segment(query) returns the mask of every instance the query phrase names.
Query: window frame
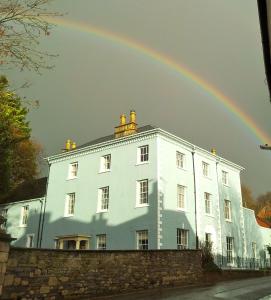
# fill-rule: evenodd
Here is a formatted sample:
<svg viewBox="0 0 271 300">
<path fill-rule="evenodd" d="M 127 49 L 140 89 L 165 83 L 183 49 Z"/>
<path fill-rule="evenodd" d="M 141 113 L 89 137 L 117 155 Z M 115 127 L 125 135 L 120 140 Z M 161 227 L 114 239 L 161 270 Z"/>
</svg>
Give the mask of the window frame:
<svg viewBox="0 0 271 300">
<path fill-rule="evenodd" d="M 178 169 L 184 169 L 185 167 L 185 154 L 179 151 L 176 151 L 176 165 Z"/>
<path fill-rule="evenodd" d="M 148 230 L 139 230 L 137 231 L 136 232 L 136 249 L 139 250 L 149 250 L 149 237 Z"/>
<path fill-rule="evenodd" d="M 227 171 L 223 170 L 222 171 L 222 176 L 221 174 L 222 178 L 222 184 L 228 186 L 229 184 L 229 177 L 228 179 L 229 173 Z"/>
<path fill-rule="evenodd" d="M 71 162 L 69 165 L 68 177 L 67 179 L 69 180 L 78 178 L 78 165 L 79 167 L 78 161 L 73 161 L 75 162 Z M 73 167 L 76 166 L 75 169 L 75 174 L 73 174 Z"/>
<path fill-rule="evenodd" d="M 180 210 L 184 211 L 186 208 L 186 186 L 179 184 L 177 184 L 177 209 Z M 183 207 L 181 206 L 180 205 L 181 201 L 183 201 Z M 180 189 L 182 188 L 183 194 L 180 193 Z M 184 199 L 180 199 L 180 194 L 183 198 Z"/>
<path fill-rule="evenodd" d="M 110 194 L 110 190 L 109 186 L 106 186 L 99 188 L 98 193 L 98 207 L 97 212 L 107 212 L 109 209 Z M 103 204 L 106 207 L 108 208 L 103 208 Z M 103 197 L 106 196 L 108 197 Z"/>
<path fill-rule="evenodd" d="M 71 192 L 73 193 L 67 193 L 66 195 L 65 208 L 65 212 L 64 216 L 66 217 L 70 217 L 74 216 L 75 212 L 75 208 L 76 196 L 75 192 Z M 70 211 L 70 207 L 74 208 L 73 209 L 72 214 Z M 73 205 L 70 205 L 70 201 L 73 201 Z"/>
<path fill-rule="evenodd" d="M 141 180 L 137 180 L 136 187 L 136 203 L 136 207 L 142 207 L 149 206 L 149 180 L 147 179 L 143 179 Z M 143 189 L 144 188 L 140 185 L 145 183 L 146 183 L 147 183 L 147 191 L 142 191 Z M 146 198 L 146 202 L 141 202 L 142 200 L 142 195 L 144 194 Z"/>
<path fill-rule="evenodd" d="M 227 199 L 224 199 L 224 216 L 225 220 L 231 222 L 232 220 L 231 204 L 231 201 Z M 230 205 L 225 205 L 228 203 Z"/>
<path fill-rule="evenodd" d="M 204 177 L 210 177 L 210 164 L 204 161 L 202 161 L 202 173 Z"/>
<path fill-rule="evenodd" d="M 188 249 L 189 245 L 189 230 L 181 228 L 177 228 L 177 235 L 176 233 L 177 241 L 177 249 L 179 250 L 183 250 Z"/>
<path fill-rule="evenodd" d="M 107 238 L 106 234 L 100 234 L 96 235 L 96 249 L 99 250 L 106 250 L 107 246 Z"/>
<path fill-rule="evenodd" d="M 111 154 L 107 154 L 102 156 L 101 155 L 100 164 L 100 173 L 107 172 L 111 171 L 111 165 L 112 159 L 111 161 L 112 157 Z"/>
<path fill-rule="evenodd" d="M 205 192 L 204 193 L 204 200 L 205 214 L 210 215 L 212 215 L 212 197 L 211 193 Z M 208 213 L 207 208 L 209 208 L 209 212 Z M 206 197 L 207 196 L 209 197 Z"/>
<path fill-rule="evenodd" d="M 29 205 L 23 205 L 21 208 L 21 214 L 20 223 L 20 227 L 27 227 L 27 225 L 29 217 L 29 213 L 30 209 Z"/>
<path fill-rule="evenodd" d="M 137 151 L 137 164 L 144 164 L 149 162 L 150 151 L 149 153 L 150 148 L 149 145 L 142 145 L 144 146 L 139 146 Z M 144 152 L 144 149 L 147 149 L 147 151 L 142 153 L 142 149 Z"/>
<path fill-rule="evenodd" d="M 234 262 L 234 238 L 229 236 L 226 236 L 226 260 L 228 265 L 232 265 Z"/>
<path fill-rule="evenodd" d="M 29 234 L 27 234 L 26 237 L 26 248 L 34 248 L 34 238 L 35 234 L 33 233 Z M 29 239 L 30 238 L 32 239 Z"/>
</svg>

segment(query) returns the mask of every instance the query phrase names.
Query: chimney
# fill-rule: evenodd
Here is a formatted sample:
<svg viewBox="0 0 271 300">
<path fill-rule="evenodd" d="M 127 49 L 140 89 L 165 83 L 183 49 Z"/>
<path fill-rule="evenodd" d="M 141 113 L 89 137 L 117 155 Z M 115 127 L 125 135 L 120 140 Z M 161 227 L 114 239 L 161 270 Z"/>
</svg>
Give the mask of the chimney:
<svg viewBox="0 0 271 300">
<path fill-rule="evenodd" d="M 66 142 L 65 149 L 67 151 L 69 151 L 71 148 L 71 141 L 69 138 Z"/>
<path fill-rule="evenodd" d="M 76 149 L 76 143 L 74 142 L 72 142 L 72 147 L 71 145 L 72 150 Z"/>
<path fill-rule="evenodd" d="M 136 116 L 136 112 L 133 110 L 131 110 L 130 113 L 130 122 L 128 123 L 126 123 L 126 117 L 123 113 L 120 117 L 120 125 L 116 127 L 115 128 L 115 138 L 117 138 L 133 134 L 137 132 Z"/>
</svg>

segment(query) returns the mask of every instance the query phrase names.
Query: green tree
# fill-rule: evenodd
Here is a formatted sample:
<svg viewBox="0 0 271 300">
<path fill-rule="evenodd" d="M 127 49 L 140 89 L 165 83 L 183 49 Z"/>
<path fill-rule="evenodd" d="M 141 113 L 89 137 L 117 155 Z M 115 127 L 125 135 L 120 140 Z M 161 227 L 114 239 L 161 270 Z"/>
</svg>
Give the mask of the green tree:
<svg viewBox="0 0 271 300">
<path fill-rule="evenodd" d="M 39 47 L 39 43 L 42 37 L 49 35 L 52 25 L 48 20 L 48 17 L 56 16 L 61 14 L 54 12 L 50 12 L 48 4 L 53 0 L 0 0 L 0 65 L 4 66 L 8 66 L 12 65 L 18 68 L 23 69 L 34 70 L 38 72 L 43 68 L 48 68 L 53 67 L 47 64 L 47 57 L 56 56 L 40 49 Z"/>
<path fill-rule="evenodd" d="M 20 97 L 10 90 L 7 79 L 3 75 L 0 79 L 0 158 L 0 196 L 3 196 L 19 184 L 26 180 L 34 178 L 38 172 L 38 165 L 37 158 L 42 148 L 35 142 L 30 139 L 31 130 L 29 124 L 26 118 L 27 117 L 28 109 L 24 106 Z"/>
</svg>

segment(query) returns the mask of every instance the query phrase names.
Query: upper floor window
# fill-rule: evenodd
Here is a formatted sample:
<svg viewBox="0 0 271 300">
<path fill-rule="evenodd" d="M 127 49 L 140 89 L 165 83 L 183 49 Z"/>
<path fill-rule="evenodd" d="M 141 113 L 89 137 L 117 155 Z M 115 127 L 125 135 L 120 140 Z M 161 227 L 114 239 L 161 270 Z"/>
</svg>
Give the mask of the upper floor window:
<svg viewBox="0 0 271 300">
<path fill-rule="evenodd" d="M 147 145 L 145 145 L 138 148 L 139 153 L 138 151 L 138 161 L 139 163 L 146 162 L 149 160 L 149 146 Z"/>
<path fill-rule="evenodd" d="M 222 182 L 223 184 L 228 185 L 228 172 L 224 171 L 222 171 Z"/>
<path fill-rule="evenodd" d="M 74 215 L 75 205 L 75 193 L 68 193 L 66 196 L 66 207 L 65 216 L 72 216 Z"/>
<path fill-rule="evenodd" d="M 21 226 L 26 226 L 28 221 L 29 213 L 29 205 L 26 205 L 22 207 L 21 212 Z"/>
<path fill-rule="evenodd" d="M 211 195 L 210 193 L 204 192 L 205 209 L 205 211 L 206 214 L 211 214 Z"/>
<path fill-rule="evenodd" d="M 138 231 L 136 232 L 137 240 L 137 249 L 140 250 L 148 250 L 148 230 L 140 230 L 142 231 Z"/>
<path fill-rule="evenodd" d="M 148 204 L 148 179 L 144 179 L 144 180 L 137 181 L 137 201 L 139 206 L 143 206 Z"/>
<path fill-rule="evenodd" d="M 204 176 L 208 177 L 209 175 L 209 164 L 205 162 L 202 162 L 202 171 Z"/>
<path fill-rule="evenodd" d="M 97 246 L 97 250 L 106 250 L 106 234 L 100 234 L 102 235 L 97 235 L 96 238 Z"/>
<path fill-rule="evenodd" d="M 99 207 L 98 211 L 108 211 L 109 205 L 109 186 L 107 186 L 99 189 L 98 194 L 99 200 L 99 204 L 98 202 Z"/>
<path fill-rule="evenodd" d="M 69 168 L 69 170 L 68 179 L 72 179 L 77 177 L 78 169 L 78 162 L 72 162 L 74 163 L 70 163 Z"/>
<path fill-rule="evenodd" d="M 184 168 L 184 159 L 185 155 L 182 153 L 177 151 L 176 154 L 176 164 L 178 168 Z"/>
<path fill-rule="evenodd" d="M 177 228 L 177 249 L 187 249 L 188 247 L 188 230 Z"/>
<path fill-rule="evenodd" d="M 224 202 L 224 216 L 226 220 L 231 220 L 231 203 L 230 201 L 225 199 Z"/>
<path fill-rule="evenodd" d="M 186 208 L 185 207 L 185 186 L 179 185 L 177 185 L 177 208 L 182 209 Z"/>
<path fill-rule="evenodd" d="M 111 154 L 108 154 L 101 157 L 101 162 L 100 171 L 102 172 L 109 171 L 111 168 Z"/>
</svg>

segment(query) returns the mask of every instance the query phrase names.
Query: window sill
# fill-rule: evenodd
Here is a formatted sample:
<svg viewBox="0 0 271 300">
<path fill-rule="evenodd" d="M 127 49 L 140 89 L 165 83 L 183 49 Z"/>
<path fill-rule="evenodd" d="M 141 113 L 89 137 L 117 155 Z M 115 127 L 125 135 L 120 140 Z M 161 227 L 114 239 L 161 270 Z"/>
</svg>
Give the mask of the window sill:
<svg viewBox="0 0 271 300">
<path fill-rule="evenodd" d="M 231 223 L 232 223 L 232 220 L 230 219 L 225 219 L 226 222 Z"/>
<path fill-rule="evenodd" d="M 188 211 L 186 209 L 182 208 L 177 208 L 176 210 L 178 211 L 187 213 Z"/>
<path fill-rule="evenodd" d="M 209 176 L 207 176 L 203 175 L 203 178 L 210 180 L 211 180 L 213 179 Z"/>
<path fill-rule="evenodd" d="M 149 207 L 149 204 L 138 204 L 134 207 L 136 208 Z"/>
<path fill-rule="evenodd" d="M 26 228 L 27 226 L 27 224 L 21 224 L 17 227 L 22 228 Z"/>
<path fill-rule="evenodd" d="M 77 179 L 79 177 L 76 176 L 74 177 L 70 177 L 66 178 L 67 181 Z"/>
<path fill-rule="evenodd" d="M 99 210 L 95 212 L 97 213 L 104 213 L 110 211 L 108 209 L 106 210 Z"/>
<path fill-rule="evenodd" d="M 106 173 L 110 173 L 111 171 L 111 169 L 107 169 L 109 170 L 102 170 L 97 173 L 99 174 Z"/>
<path fill-rule="evenodd" d="M 222 183 L 223 186 L 229 188 L 230 186 L 228 184 Z"/>
<path fill-rule="evenodd" d="M 137 166 L 149 164 L 149 161 L 144 161 L 146 162 L 139 162 L 134 165 Z"/>
<path fill-rule="evenodd" d="M 184 167 L 178 167 L 177 165 L 177 169 L 180 170 L 184 171 L 188 171 L 189 170 Z"/>
<path fill-rule="evenodd" d="M 75 215 L 73 214 L 69 215 L 64 215 L 64 219 L 65 218 L 73 217 Z"/>
<path fill-rule="evenodd" d="M 205 213 L 205 216 L 213 218 L 214 218 L 216 217 L 212 214 Z"/>
</svg>

